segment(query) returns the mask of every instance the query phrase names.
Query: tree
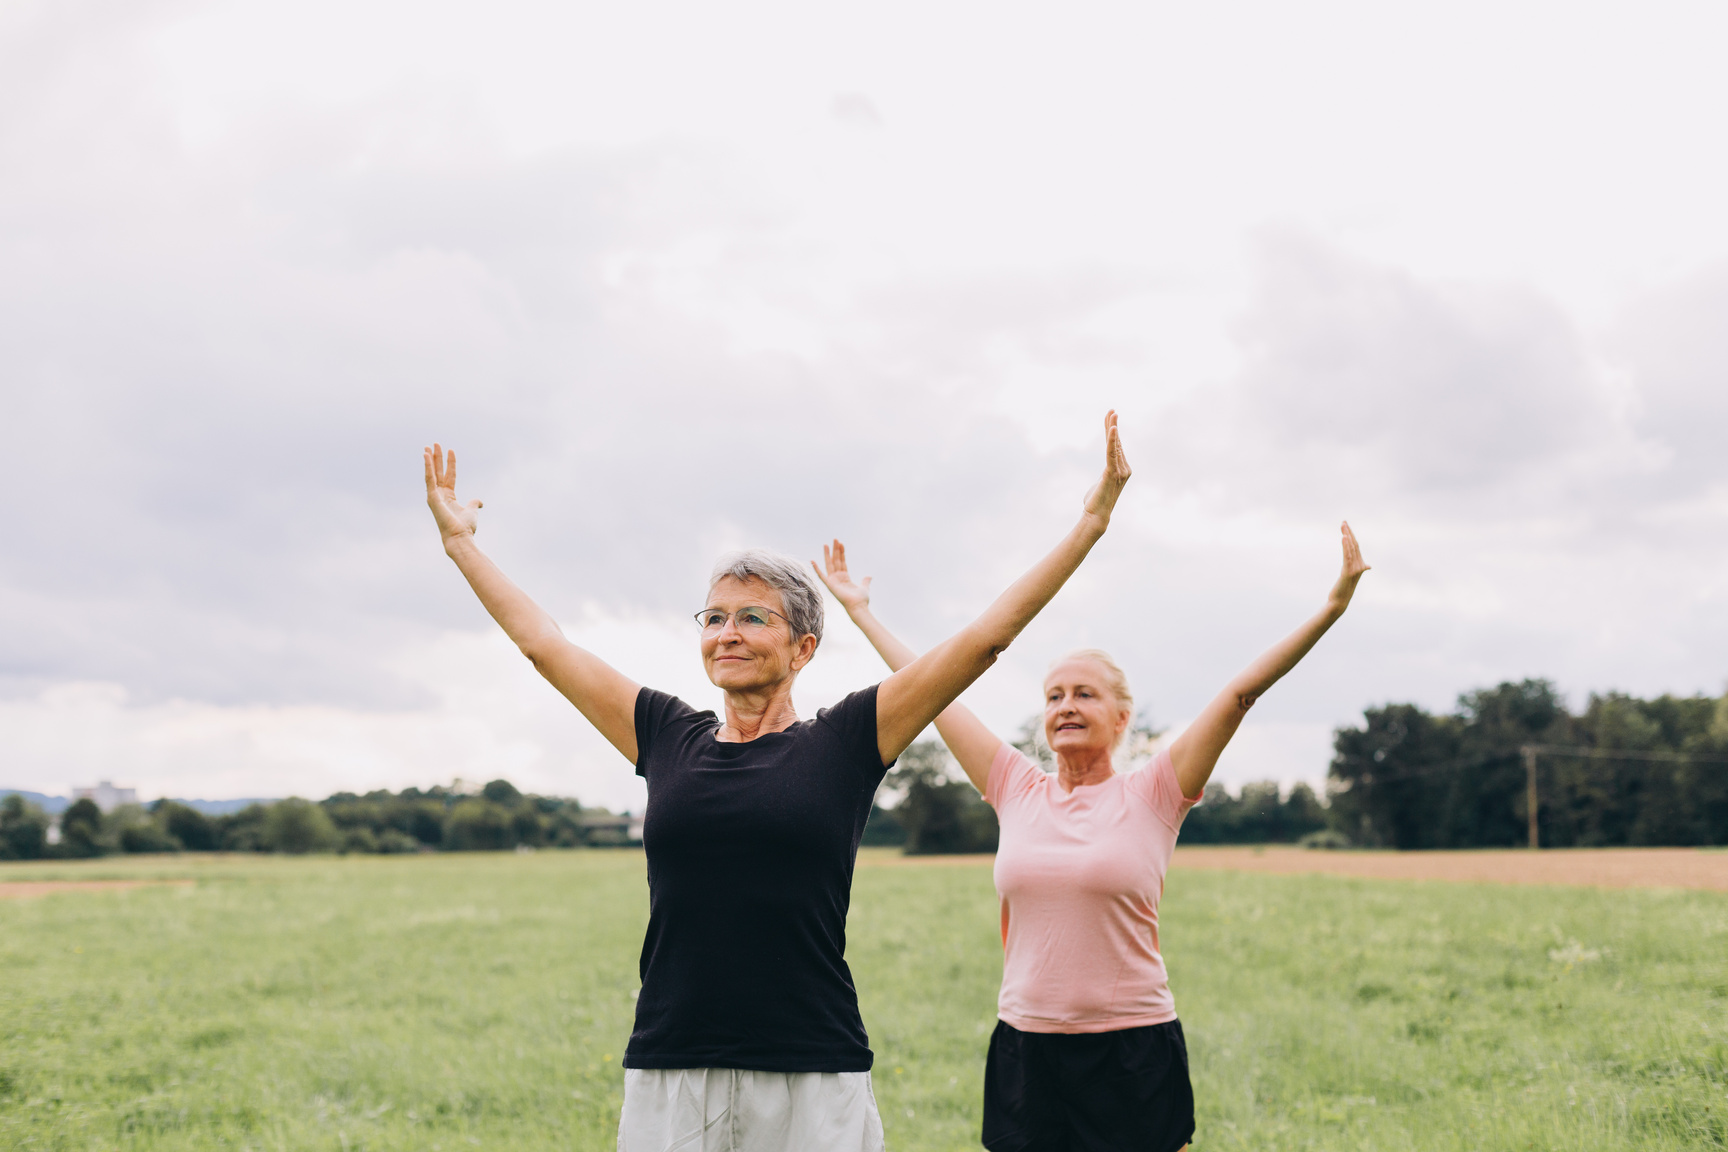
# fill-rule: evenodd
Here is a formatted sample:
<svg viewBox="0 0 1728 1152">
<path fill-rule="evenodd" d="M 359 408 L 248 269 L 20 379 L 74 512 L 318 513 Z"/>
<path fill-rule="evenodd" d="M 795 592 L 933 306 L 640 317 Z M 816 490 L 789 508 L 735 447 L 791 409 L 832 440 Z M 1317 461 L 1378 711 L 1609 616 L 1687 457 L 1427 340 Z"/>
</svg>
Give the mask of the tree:
<svg viewBox="0 0 1728 1152">
<path fill-rule="evenodd" d="M 893 810 L 884 808 L 873 802 L 861 839 L 861 846 L 874 847 L 903 847 L 907 840 L 907 834 Z"/>
<path fill-rule="evenodd" d="M 496 779 L 484 785 L 481 792 L 481 798 L 507 808 L 512 808 L 518 805 L 522 798 L 520 791 L 508 781 L 503 779 Z"/>
<path fill-rule="evenodd" d="M 1326 811 L 1308 784 L 1296 784 L 1285 798 L 1275 781 L 1244 784 L 1236 797 L 1221 784 L 1206 788 L 1202 802 L 1190 811 L 1182 826 L 1181 837 L 1184 843 L 1290 843 L 1327 826 Z"/>
<path fill-rule="evenodd" d="M 1409 848 L 1444 848 L 1523 845 L 1528 840 L 1527 774 L 1521 748 L 1532 745 L 1548 749 L 1537 756 L 1538 830 L 1542 844 L 1553 847 L 1641 844 L 1728 844 L 1728 771 L 1720 764 L 1684 759 L 1686 752 L 1706 757 L 1728 751 L 1728 698 L 1661 696 L 1647 701 L 1621 693 L 1592 694 L 1581 716 L 1571 715 L 1551 682 L 1531 679 L 1463 693 L 1452 715 L 1434 717 L 1411 703 L 1366 710 L 1362 727 L 1337 730 L 1329 785 L 1331 822 L 1358 843 Z"/>
<path fill-rule="evenodd" d="M 214 851 L 219 845 L 216 828 L 208 816 L 190 806 L 162 799 L 154 807 L 154 816 L 165 832 L 181 844 L 185 849 L 193 851 Z"/>
<path fill-rule="evenodd" d="M 450 810 L 443 843 L 447 849 L 460 851 L 505 849 L 514 845 L 510 812 L 496 803 L 483 799 L 466 799 Z"/>
<path fill-rule="evenodd" d="M 947 749 L 935 741 L 922 741 L 909 746 L 883 784 L 890 790 L 902 793 L 893 815 L 906 833 L 905 850 L 908 854 L 991 852 L 997 848 L 998 828 L 994 813 L 969 783 L 953 779 Z"/>
<path fill-rule="evenodd" d="M 103 815 L 94 801 L 85 798 L 74 801 L 61 815 L 61 850 L 64 855 L 76 857 L 90 857 L 101 855 L 104 849 L 100 839 L 103 826 Z"/>
<path fill-rule="evenodd" d="M 15 793 L 0 800 L 0 859 L 34 859 L 41 856 L 45 847 L 49 818 L 40 808 Z"/>
<path fill-rule="evenodd" d="M 269 805 L 261 829 L 261 846 L 268 851 L 292 854 L 301 854 L 334 850 L 341 843 L 338 831 L 323 807 L 300 798 L 289 798 Z"/>
<path fill-rule="evenodd" d="M 184 845 L 153 819 L 127 824 L 120 829 L 118 838 L 121 849 L 128 853 L 156 853 L 181 851 Z"/>
<path fill-rule="evenodd" d="M 265 838 L 265 823 L 270 809 L 267 805 L 253 804 L 238 812 L 222 817 L 213 822 L 220 846 L 223 850 L 261 852 L 270 850 Z"/>
</svg>

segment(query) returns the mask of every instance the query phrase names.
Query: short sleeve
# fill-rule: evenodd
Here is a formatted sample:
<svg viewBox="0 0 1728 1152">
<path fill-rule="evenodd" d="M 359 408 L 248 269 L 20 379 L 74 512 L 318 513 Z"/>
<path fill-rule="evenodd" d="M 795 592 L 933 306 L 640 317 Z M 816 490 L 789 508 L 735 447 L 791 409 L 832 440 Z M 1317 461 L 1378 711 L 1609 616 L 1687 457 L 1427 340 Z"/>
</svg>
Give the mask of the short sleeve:
<svg viewBox="0 0 1728 1152">
<path fill-rule="evenodd" d="M 644 687 L 639 690 L 635 705 L 635 731 L 638 749 L 636 774 L 646 776 L 645 767 L 656 739 L 667 726 L 677 721 L 696 714 L 696 710 L 680 699 L 669 694 Z"/>
<path fill-rule="evenodd" d="M 846 759 L 855 765 L 867 784 L 873 789 L 882 780 L 891 765 L 883 765 L 877 729 L 877 684 L 850 694 L 834 705 L 818 711 L 817 719 L 835 733 L 845 751 Z"/>
<path fill-rule="evenodd" d="M 1045 775 L 1044 771 L 1016 748 L 1004 740 L 999 747 L 988 772 L 984 800 L 1000 813 L 1004 801 L 1022 794 L 1039 782 Z"/>
<path fill-rule="evenodd" d="M 1169 751 L 1165 749 L 1159 751 L 1151 762 L 1139 771 L 1129 774 L 1126 787 L 1149 805 L 1156 815 L 1173 829 L 1177 829 L 1188 811 L 1199 801 L 1185 798 L 1180 786 Z"/>
</svg>

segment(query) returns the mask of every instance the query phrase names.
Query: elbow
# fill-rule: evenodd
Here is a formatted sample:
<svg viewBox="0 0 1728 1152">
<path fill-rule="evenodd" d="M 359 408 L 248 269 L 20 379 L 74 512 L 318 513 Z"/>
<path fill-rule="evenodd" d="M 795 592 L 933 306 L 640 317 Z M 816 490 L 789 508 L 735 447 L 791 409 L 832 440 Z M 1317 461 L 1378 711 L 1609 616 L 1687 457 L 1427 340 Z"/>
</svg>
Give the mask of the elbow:
<svg viewBox="0 0 1728 1152">
<path fill-rule="evenodd" d="M 518 641 L 519 652 L 543 675 L 551 661 L 554 647 L 554 638 L 543 636 Z"/>
</svg>

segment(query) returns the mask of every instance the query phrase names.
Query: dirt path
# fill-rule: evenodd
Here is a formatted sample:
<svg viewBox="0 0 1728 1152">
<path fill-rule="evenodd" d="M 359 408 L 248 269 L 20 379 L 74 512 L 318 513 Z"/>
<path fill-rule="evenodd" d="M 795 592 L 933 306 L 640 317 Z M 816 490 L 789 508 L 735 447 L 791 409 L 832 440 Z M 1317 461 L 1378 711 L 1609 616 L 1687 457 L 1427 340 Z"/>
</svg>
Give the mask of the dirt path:
<svg viewBox="0 0 1728 1152">
<path fill-rule="evenodd" d="M 71 891 L 123 890 L 141 887 L 167 885 L 190 886 L 195 882 L 191 880 L 91 880 L 85 881 L 45 880 L 32 881 L 0 882 L 0 899 L 24 899 L 43 896 L 58 892 Z"/>
<path fill-rule="evenodd" d="M 1309 850 L 1289 846 L 1245 847 L 1230 846 L 1177 848 L 1172 868 L 1203 868 L 1282 873 L 1317 873 L 1374 878 L 1614 887 L 1675 887 L 1728 891 L 1728 852 L 1681 848 L 1562 849 L 1533 852 L 1526 850 L 1496 850 L 1413 852 L 1344 852 Z"/>
<path fill-rule="evenodd" d="M 1311 850 L 1286 846 L 1178 846 L 1171 869 L 1214 869 L 1288 874 L 1313 873 L 1380 879 L 1430 880 L 1609 887 L 1674 887 L 1728 891 L 1728 851 L 1683 848 L 1442 851 L 1424 852 L 1372 852 Z M 994 860 L 991 855 L 971 855 L 911 857 L 873 853 L 860 856 L 859 867 L 982 865 Z"/>
</svg>

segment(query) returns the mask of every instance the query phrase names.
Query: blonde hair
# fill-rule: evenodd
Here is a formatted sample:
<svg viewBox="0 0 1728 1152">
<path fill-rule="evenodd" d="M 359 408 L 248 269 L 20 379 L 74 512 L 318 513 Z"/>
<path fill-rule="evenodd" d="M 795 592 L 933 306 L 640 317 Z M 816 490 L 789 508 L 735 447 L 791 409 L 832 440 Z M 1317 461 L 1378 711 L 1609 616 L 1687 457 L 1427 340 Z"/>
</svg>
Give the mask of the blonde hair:
<svg viewBox="0 0 1728 1152">
<path fill-rule="evenodd" d="M 1091 662 L 1101 667 L 1105 672 L 1103 687 L 1115 698 L 1122 709 L 1133 715 L 1133 696 L 1125 673 L 1110 654 L 1100 649 L 1086 648 L 1071 651 L 1051 663 L 1050 671 L 1068 662 L 1080 660 Z M 1126 738 L 1132 726 L 1131 722 L 1116 738 L 1115 746 L 1119 747 Z"/>
</svg>

